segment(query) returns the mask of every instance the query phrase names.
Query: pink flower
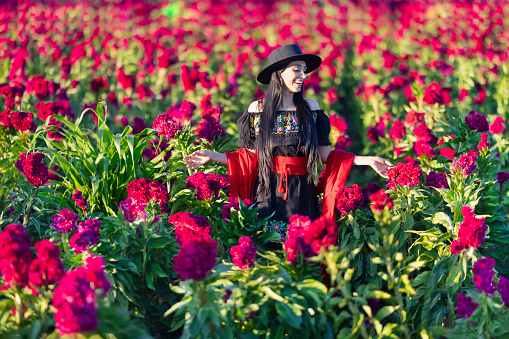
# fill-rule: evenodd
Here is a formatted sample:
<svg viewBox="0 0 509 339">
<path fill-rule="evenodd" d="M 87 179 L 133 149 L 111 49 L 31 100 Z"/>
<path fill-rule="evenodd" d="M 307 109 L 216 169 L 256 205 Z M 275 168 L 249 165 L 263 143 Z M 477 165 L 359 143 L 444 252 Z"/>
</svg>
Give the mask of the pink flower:
<svg viewBox="0 0 509 339">
<path fill-rule="evenodd" d="M 341 134 L 345 134 L 347 130 L 347 125 L 344 119 L 337 116 L 337 113 L 334 113 L 334 115 L 330 116 L 330 122 L 332 127 L 336 128 L 339 132 Z"/>
<path fill-rule="evenodd" d="M 43 153 L 38 152 L 27 155 L 26 156 L 23 152 L 20 156 L 20 160 L 17 161 L 15 165 L 17 169 L 24 174 L 27 181 L 37 187 L 45 184 L 48 180 L 49 174 L 47 165 L 42 161 L 45 157 Z"/>
<path fill-rule="evenodd" d="M 481 258 L 476 261 L 473 266 L 472 273 L 473 271 L 473 280 L 476 289 L 485 293 L 488 295 L 492 296 L 496 289 L 493 279 L 495 273 L 493 269 L 496 261 L 492 258 Z"/>
<path fill-rule="evenodd" d="M 390 131 L 389 130 L 389 135 L 392 140 L 401 140 L 405 137 L 406 133 L 404 123 L 399 120 L 395 120 L 397 121 L 394 121 L 393 125 Z"/>
<path fill-rule="evenodd" d="M 164 113 L 159 115 L 153 123 L 152 128 L 158 131 L 158 135 L 166 139 L 171 140 L 175 135 L 179 131 L 183 129 L 182 125 L 174 120 L 172 118 L 168 113 Z"/>
<path fill-rule="evenodd" d="M 146 214 L 145 209 L 147 206 L 147 204 L 138 201 L 132 198 L 128 197 L 125 201 L 120 201 L 119 206 L 123 212 L 124 218 L 127 222 L 134 222 L 138 218 L 146 222 Z"/>
<path fill-rule="evenodd" d="M 353 210 L 357 209 L 362 206 L 362 204 L 364 197 L 361 189 L 359 185 L 355 184 L 351 186 L 353 187 L 343 186 L 338 190 L 335 201 L 335 206 L 341 213 L 341 217 L 349 213 Z"/>
<path fill-rule="evenodd" d="M 454 156 L 456 152 L 454 149 L 448 148 L 441 148 L 440 151 L 440 155 L 445 157 L 451 160 L 454 160 Z"/>
<path fill-rule="evenodd" d="M 34 245 L 38 255 L 38 258 L 32 261 L 28 270 L 29 280 L 31 284 L 39 287 L 53 285 L 64 275 L 64 268 L 60 258 L 59 248 L 48 240 L 41 240 Z"/>
<path fill-rule="evenodd" d="M 423 101 L 430 105 L 437 103 L 440 105 L 444 104 L 444 100 L 441 87 L 438 83 L 434 82 L 431 82 L 425 90 L 424 95 Z"/>
<path fill-rule="evenodd" d="M 63 133 L 62 135 L 63 130 L 61 127 L 61 122 L 56 119 L 52 116 L 49 121 L 48 124 L 53 126 L 47 128 L 48 132 L 47 134 L 49 139 L 60 141 L 64 139 Z"/>
<path fill-rule="evenodd" d="M 425 113 L 419 113 L 413 110 L 410 110 L 406 116 L 405 121 L 408 126 L 413 127 L 420 123 L 420 122 L 424 121 L 425 117 Z"/>
<path fill-rule="evenodd" d="M 105 261 L 102 257 L 98 256 L 91 255 L 86 258 L 85 263 L 85 269 L 86 277 L 92 289 L 96 290 L 101 290 L 102 292 L 101 296 L 105 297 L 107 293 L 111 288 L 111 284 L 106 277 L 104 267 L 105 269 Z"/>
<path fill-rule="evenodd" d="M 456 312 L 460 318 L 469 318 L 475 310 L 479 305 L 478 303 L 473 302 L 473 300 L 469 297 L 462 294 L 458 294 L 457 297 L 457 303 Z"/>
<path fill-rule="evenodd" d="M 436 144 L 438 141 L 438 139 L 432 132 L 425 123 L 422 123 L 417 126 L 419 127 L 414 128 L 413 131 L 418 141 L 424 140 L 430 143 L 431 144 Z"/>
<path fill-rule="evenodd" d="M 505 307 L 509 307 L 509 280 L 502 276 L 500 276 L 500 279 L 498 285 L 499 292 L 502 300 L 505 306 Z"/>
<path fill-rule="evenodd" d="M 493 134 L 499 134 L 503 133 L 504 129 L 505 129 L 504 120 L 502 117 L 498 116 L 494 119 L 496 120 L 489 126 L 489 131 Z"/>
<path fill-rule="evenodd" d="M 207 218 L 198 215 L 194 216 L 192 213 L 186 212 L 177 212 L 169 217 L 168 222 L 175 225 L 175 230 L 176 240 L 179 245 L 184 246 L 189 244 L 193 240 L 199 238 L 210 238 L 211 228 Z"/>
<path fill-rule="evenodd" d="M 123 89 L 125 90 L 134 88 L 135 86 L 136 79 L 134 75 L 126 75 L 121 67 L 118 71 L 117 78 Z"/>
<path fill-rule="evenodd" d="M 221 189 L 230 186 L 228 180 L 222 176 L 210 173 L 197 172 L 189 177 L 186 181 L 186 188 L 196 189 L 195 195 L 196 199 L 201 200 L 206 200 L 217 199 L 219 195 Z"/>
<path fill-rule="evenodd" d="M 453 161 L 451 165 L 451 171 L 453 174 L 460 173 L 464 178 L 471 174 L 475 171 L 476 167 L 475 163 L 477 159 L 478 153 L 473 150 L 470 150 L 469 153 L 461 155 L 457 161 Z"/>
<path fill-rule="evenodd" d="M 488 138 L 488 134 L 486 133 L 482 133 L 481 136 L 481 140 L 477 148 L 479 149 L 477 150 L 482 150 L 490 146 L 491 146 L 491 142 L 490 144 L 487 140 Z"/>
<path fill-rule="evenodd" d="M 314 256 L 314 254 L 309 244 L 306 244 L 304 240 L 304 235 L 305 229 L 311 224 L 311 220 L 309 217 L 301 216 L 296 214 L 291 216 L 289 220 L 289 224 L 287 234 L 287 239 L 284 245 L 284 248 L 287 253 L 287 261 L 291 262 L 295 267 L 297 264 L 297 258 L 300 256 L 307 258 Z"/>
<path fill-rule="evenodd" d="M 409 157 L 405 158 L 405 163 L 399 163 L 394 167 L 389 169 L 387 173 L 390 179 L 389 183 L 387 184 L 387 188 L 391 189 L 396 190 L 396 184 L 408 187 L 419 185 L 419 180 L 423 174 L 421 169 L 416 163 L 415 159 Z"/>
<path fill-rule="evenodd" d="M 6 288 L 16 286 L 16 285 L 22 287 L 27 285 L 29 279 L 28 270 L 32 260 L 32 255 L 30 247 L 30 238 L 26 231 L 25 227 L 18 224 L 10 224 L 0 232 L 0 272 L 4 278 Z"/>
<path fill-rule="evenodd" d="M 345 150 L 346 148 L 347 147 L 352 145 L 352 141 L 350 138 L 343 136 L 339 136 L 337 140 L 336 139 L 336 144 L 334 145 L 334 149 L 337 150 Z"/>
<path fill-rule="evenodd" d="M 485 236 L 487 230 L 487 226 L 484 222 L 485 218 L 476 218 L 472 209 L 465 205 L 462 209 L 462 213 L 464 220 L 461 224 L 458 233 L 458 239 L 454 240 L 451 244 L 451 254 L 456 254 L 460 252 L 464 249 L 471 247 L 477 248 L 484 242 Z"/>
<path fill-rule="evenodd" d="M 257 247 L 252 246 L 253 244 L 251 238 L 243 236 L 239 238 L 239 245 L 235 245 L 230 249 L 230 253 L 232 257 L 232 261 L 234 265 L 238 266 L 240 269 L 244 269 L 253 266 L 256 258 Z"/>
<path fill-rule="evenodd" d="M 214 240 L 210 238 L 197 238 L 192 240 L 189 244 L 182 246 L 177 256 L 174 257 L 174 270 L 180 275 L 182 280 L 192 279 L 196 281 L 202 281 L 210 271 L 216 264 L 217 248 L 218 243 Z"/>
<path fill-rule="evenodd" d="M 64 209 L 58 212 L 61 215 L 54 214 L 51 218 L 54 222 L 50 225 L 59 233 L 69 233 L 76 229 L 77 220 L 79 219 L 79 216 L 74 214 L 70 209 Z"/>
<path fill-rule="evenodd" d="M 382 189 L 381 189 L 376 192 L 370 195 L 369 199 L 372 204 L 371 205 L 371 210 L 379 214 L 383 212 L 386 205 L 390 211 L 393 208 L 394 204 L 389 194 L 388 194 Z"/>
</svg>

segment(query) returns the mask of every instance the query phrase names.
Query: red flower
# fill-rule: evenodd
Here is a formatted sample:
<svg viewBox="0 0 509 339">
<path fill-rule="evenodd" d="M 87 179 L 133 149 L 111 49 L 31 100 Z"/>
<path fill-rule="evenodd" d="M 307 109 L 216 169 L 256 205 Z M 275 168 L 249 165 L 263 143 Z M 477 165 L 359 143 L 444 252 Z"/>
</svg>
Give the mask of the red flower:
<svg viewBox="0 0 509 339">
<path fill-rule="evenodd" d="M 483 133 L 482 135 L 481 133 L 481 140 L 477 148 L 479 149 L 477 150 L 482 150 L 490 146 L 491 146 L 491 142 L 490 144 L 487 140 L 488 139 L 488 135 L 487 133 Z"/>
<path fill-rule="evenodd" d="M 390 179 L 389 183 L 387 184 L 387 188 L 395 190 L 396 188 L 396 184 L 408 187 L 411 187 L 419 184 L 419 180 L 423 174 L 421 169 L 416 163 L 415 159 L 407 157 L 404 163 L 398 163 L 395 167 L 388 169 L 388 175 Z"/>
<path fill-rule="evenodd" d="M 424 140 L 420 140 L 414 143 L 413 149 L 417 157 L 419 157 L 424 154 L 425 155 L 431 158 L 435 156 L 437 154 L 436 153 L 432 147 Z"/>
<path fill-rule="evenodd" d="M 319 254 L 322 247 L 326 249 L 330 246 L 337 243 L 338 235 L 338 227 L 335 221 L 326 217 L 320 217 L 311 223 L 305 230 L 303 240 L 304 238 L 305 243 L 309 245 L 315 254 Z"/>
<path fill-rule="evenodd" d="M 353 187 L 343 186 L 338 190 L 335 201 L 335 206 L 341 213 L 341 217 L 349 213 L 353 210 L 357 209 L 362 206 L 362 204 L 364 197 L 361 189 L 359 185 L 355 184 L 351 186 Z"/>
<path fill-rule="evenodd" d="M 99 91 L 108 89 L 108 83 L 104 78 L 100 77 L 98 78 L 92 79 L 90 83 L 90 91 L 93 93 L 98 93 Z"/>
<path fill-rule="evenodd" d="M 330 122 L 332 127 L 336 128 L 339 132 L 341 134 L 345 134 L 347 130 L 347 125 L 345 121 L 345 119 L 338 117 L 336 113 L 333 114 L 335 115 L 330 116 Z"/>
<path fill-rule="evenodd" d="M 216 264 L 217 248 L 218 243 L 214 240 L 210 238 L 197 238 L 192 240 L 189 244 L 182 246 L 177 256 L 174 257 L 174 270 L 180 275 L 182 280 L 192 279 L 196 281 L 203 280 L 210 271 Z"/>
<path fill-rule="evenodd" d="M 210 173 L 197 172 L 189 177 L 186 181 L 186 188 L 196 189 L 195 195 L 196 199 L 201 200 L 207 200 L 216 199 L 219 195 L 221 189 L 227 187 L 229 184 L 228 180 L 222 176 Z"/>
<path fill-rule="evenodd" d="M 489 127 L 489 131 L 493 134 L 500 134 L 504 131 L 505 127 L 504 124 L 504 120 L 502 117 L 498 116 L 497 116 L 494 121 Z"/>
<path fill-rule="evenodd" d="M 47 134 L 49 139 L 60 141 L 64 139 L 64 137 L 61 132 L 64 130 L 60 127 L 62 126 L 61 122 L 54 118 L 55 117 L 51 117 L 50 116 L 49 125 L 53 125 L 51 127 L 47 127 L 48 132 Z M 52 131 L 52 129 L 54 130 L 56 131 Z"/>
<path fill-rule="evenodd" d="M 77 205 L 81 208 L 83 212 L 86 212 L 87 210 L 87 199 L 83 198 L 82 193 L 80 190 L 75 190 L 73 194 L 72 195 L 72 200 L 74 200 L 76 204 Z"/>
<path fill-rule="evenodd" d="M 152 128 L 157 130 L 159 135 L 166 139 L 170 140 L 175 136 L 176 132 L 182 130 L 183 128 L 181 124 L 172 119 L 172 117 L 167 113 L 160 114 L 153 123 Z"/>
<path fill-rule="evenodd" d="M 45 184 L 48 180 L 49 174 L 47 165 L 42 161 L 45 157 L 43 153 L 37 152 L 38 153 L 33 153 L 26 156 L 23 152 L 20 156 L 20 160 L 17 161 L 15 166 L 25 175 L 27 181 L 31 183 L 37 187 Z"/>
<path fill-rule="evenodd" d="M 69 233 L 77 228 L 77 223 L 79 216 L 74 214 L 71 210 L 67 209 L 62 209 L 64 210 L 59 211 L 59 215 L 57 214 L 52 215 L 51 219 L 54 221 L 51 225 L 58 233 Z"/>
<path fill-rule="evenodd" d="M 473 150 L 470 150 L 469 153 L 461 155 L 459 159 L 451 164 L 451 172 L 454 174 L 461 173 L 464 178 L 471 174 L 475 171 L 476 167 L 475 163 L 477 159 L 478 153 Z"/>
<path fill-rule="evenodd" d="M 187 212 L 178 212 L 170 216 L 168 222 L 175 225 L 175 230 L 176 240 L 179 245 L 184 246 L 189 244 L 193 239 L 200 238 L 210 238 L 211 229 L 208 221 L 205 217 L 199 216 L 195 216 L 191 213 Z"/>
<path fill-rule="evenodd" d="M 464 98 L 468 96 L 468 91 L 465 89 L 460 89 L 459 93 L 459 97 L 458 98 L 461 103 L 464 99 Z"/>
<path fill-rule="evenodd" d="M 36 126 L 35 125 L 33 121 L 33 114 L 28 112 L 23 112 L 17 111 L 19 112 L 11 112 L 9 116 L 12 126 L 17 130 L 21 132 L 28 131 L 35 131 Z"/>
<path fill-rule="evenodd" d="M 429 129 L 427 125 L 424 123 L 422 123 L 417 126 L 413 131 L 418 141 L 423 140 L 427 141 L 431 144 L 435 144 L 438 142 L 438 138 L 433 134 L 431 129 Z"/>
<path fill-rule="evenodd" d="M 388 207 L 389 210 L 393 208 L 394 204 L 389 194 L 388 194 L 382 189 L 381 189 L 376 192 L 370 195 L 369 200 L 370 198 L 372 212 L 373 211 L 379 214 L 383 212 L 385 206 L 389 206 Z"/>
<path fill-rule="evenodd" d="M 423 101 L 429 104 L 430 105 L 437 103 L 441 105 L 444 104 L 444 100 L 441 87 L 438 83 L 434 82 L 431 82 L 425 90 Z"/>
<path fill-rule="evenodd" d="M 142 101 L 146 98 L 152 98 L 154 95 L 153 91 L 145 84 L 139 84 L 136 89 L 136 92 L 138 95 L 139 100 Z"/>
<path fill-rule="evenodd" d="M 303 216 L 296 214 L 291 216 L 289 220 L 289 224 L 287 234 L 287 239 L 284 245 L 284 248 L 287 253 L 287 261 L 291 262 L 296 267 L 298 256 L 303 256 L 304 258 L 308 258 L 314 256 L 314 254 L 309 244 L 306 244 L 304 240 L 304 233 L 306 229 L 311 223 L 311 218 Z"/>
<path fill-rule="evenodd" d="M 29 277 L 28 274 L 28 268 L 32 261 L 32 254 L 30 248 L 30 238 L 26 231 L 25 227 L 18 224 L 10 224 L 0 232 L 0 272 L 2 275 L 5 282 L 5 287 L 8 287 L 17 285 L 22 287 L 27 285 Z"/>
<path fill-rule="evenodd" d="M 146 204 L 150 202 L 165 203 L 169 200 L 169 196 L 165 186 L 158 182 L 152 181 L 148 179 L 135 179 L 128 184 L 127 187 L 128 196 L 142 203 Z"/>
<path fill-rule="evenodd" d="M 410 110 L 406 116 L 405 121 L 408 126 L 413 127 L 415 126 L 421 122 L 424 121 L 425 117 L 425 113 L 419 113 L 413 110 Z"/>
<path fill-rule="evenodd" d="M 135 87 L 135 83 L 136 81 L 135 76 L 131 75 L 126 75 L 121 67 L 118 71 L 117 78 L 123 89 L 126 90 L 130 88 L 134 88 Z"/>
<path fill-rule="evenodd" d="M 31 262 L 28 272 L 30 284 L 41 287 L 44 286 L 53 285 L 64 275 L 64 268 L 60 258 L 59 248 L 50 241 L 48 240 L 42 240 L 35 243 L 35 248 L 39 257 Z"/>
<path fill-rule="evenodd" d="M 230 249 L 230 253 L 232 257 L 232 263 L 241 269 L 244 269 L 253 266 L 256 258 L 257 247 L 252 246 L 253 244 L 251 238 L 243 236 L 239 238 L 239 245 L 235 245 Z"/>
<path fill-rule="evenodd" d="M 397 121 L 394 121 L 393 125 L 390 131 L 389 130 L 389 135 L 392 140 L 402 140 L 406 134 L 404 123 L 399 120 L 395 120 Z"/>
<path fill-rule="evenodd" d="M 146 203 L 143 203 L 129 197 L 124 201 L 119 202 L 119 206 L 123 212 L 124 218 L 127 222 L 134 222 L 138 217 L 142 220 L 146 221 L 146 216 L 145 209 L 147 205 Z"/>
<path fill-rule="evenodd" d="M 477 248 L 484 242 L 485 236 L 487 230 L 487 226 L 485 223 L 485 218 L 476 218 L 473 210 L 467 206 L 462 207 L 462 214 L 464 219 L 460 226 L 458 233 L 458 239 L 454 240 L 451 244 L 451 254 L 456 254 L 460 252 L 464 249 L 471 247 Z"/>
</svg>

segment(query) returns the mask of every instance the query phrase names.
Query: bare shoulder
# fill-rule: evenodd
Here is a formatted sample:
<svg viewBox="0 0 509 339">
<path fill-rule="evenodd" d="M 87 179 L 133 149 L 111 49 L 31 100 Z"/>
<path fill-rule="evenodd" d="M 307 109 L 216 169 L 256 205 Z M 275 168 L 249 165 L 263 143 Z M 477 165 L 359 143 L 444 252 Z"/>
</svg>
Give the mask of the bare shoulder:
<svg viewBox="0 0 509 339">
<path fill-rule="evenodd" d="M 259 101 L 255 101 L 251 103 L 248 109 L 249 112 L 260 112 L 259 107 Z"/>
<path fill-rule="evenodd" d="M 319 110 L 320 108 L 317 102 L 313 99 L 308 98 L 304 98 L 304 99 L 308 104 L 310 108 L 310 110 Z"/>
</svg>

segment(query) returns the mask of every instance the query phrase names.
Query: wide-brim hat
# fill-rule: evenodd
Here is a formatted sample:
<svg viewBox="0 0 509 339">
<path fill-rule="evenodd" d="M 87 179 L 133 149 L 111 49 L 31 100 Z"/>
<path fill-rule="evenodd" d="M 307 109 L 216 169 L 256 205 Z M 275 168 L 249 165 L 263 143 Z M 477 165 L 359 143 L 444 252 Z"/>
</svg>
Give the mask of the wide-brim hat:
<svg viewBox="0 0 509 339">
<path fill-rule="evenodd" d="M 305 61 L 307 67 L 306 74 L 315 70 L 322 64 L 322 60 L 319 56 L 312 54 L 304 54 L 299 46 L 295 44 L 289 44 L 276 49 L 269 54 L 269 65 L 262 69 L 257 76 L 257 81 L 268 86 L 273 70 L 290 62 L 298 60 Z"/>
</svg>

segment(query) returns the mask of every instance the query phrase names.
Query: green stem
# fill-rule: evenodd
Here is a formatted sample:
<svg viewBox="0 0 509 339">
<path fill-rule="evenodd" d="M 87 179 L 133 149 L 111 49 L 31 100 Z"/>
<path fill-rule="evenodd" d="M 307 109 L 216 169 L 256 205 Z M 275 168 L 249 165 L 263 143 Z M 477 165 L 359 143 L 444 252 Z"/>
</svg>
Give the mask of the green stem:
<svg viewBox="0 0 509 339">
<path fill-rule="evenodd" d="M 70 261 L 70 252 L 69 237 L 69 233 L 65 232 L 63 233 L 62 234 L 62 240 L 64 247 L 64 256 L 66 260 L 66 261 Z"/>
<path fill-rule="evenodd" d="M 502 200 L 503 194 L 503 185 L 504 184 L 500 183 L 499 193 L 498 202 L 500 204 Z"/>
<path fill-rule="evenodd" d="M 38 191 L 38 187 L 34 187 L 32 190 L 32 193 L 29 199 L 28 203 L 24 212 L 24 215 L 23 226 L 27 226 L 31 212 L 35 197 Z"/>
<path fill-rule="evenodd" d="M 148 231 L 147 233 L 146 221 L 142 223 L 143 237 L 144 241 L 143 254 L 142 274 L 142 280 L 143 278 L 146 282 L 145 276 L 147 259 L 146 257 L 147 255 L 147 248 L 148 244 L 147 235 Z"/>
<path fill-rule="evenodd" d="M 19 291 L 19 288 L 15 294 L 16 315 L 16 322 L 19 328 L 21 327 L 22 313 L 22 303 Z"/>
</svg>

